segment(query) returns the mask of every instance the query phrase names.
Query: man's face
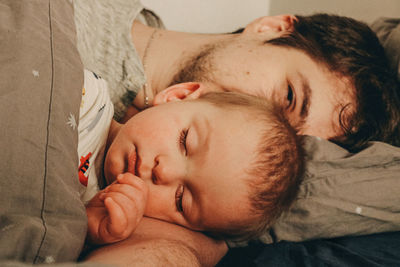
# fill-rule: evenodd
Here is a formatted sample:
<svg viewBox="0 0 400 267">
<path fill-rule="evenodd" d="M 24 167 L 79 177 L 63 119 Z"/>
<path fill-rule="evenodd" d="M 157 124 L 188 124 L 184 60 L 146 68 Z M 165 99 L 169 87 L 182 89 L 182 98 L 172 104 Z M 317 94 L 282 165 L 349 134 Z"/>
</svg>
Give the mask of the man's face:
<svg viewBox="0 0 400 267">
<path fill-rule="evenodd" d="M 228 227 L 231 222 L 238 222 L 249 213 L 248 187 L 246 181 L 246 171 L 254 160 L 261 131 L 261 124 L 250 119 L 242 112 L 222 109 L 198 100 L 168 103 L 148 109 L 131 118 L 127 123 L 123 125 L 107 152 L 104 167 L 107 183 L 111 183 L 119 173 L 130 172 L 142 178 L 147 184 L 149 188 L 149 195 L 145 215 L 178 224 L 197 230 L 206 230 L 224 228 Z"/>
<path fill-rule="evenodd" d="M 206 47 L 195 56 L 196 60 L 189 61 L 176 76 L 174 82 L 203 81 L 209 82 L 213 85 L 210 90 L 218 90 L 243 92 L 263 97 L 277 102 L 285 111 L 291 125 L 299 129 L 301 134 L 313 135 L 328 139 L 342 134 L 339 124 L 339 113 L 342 107 L 353 101 L 352 97 L 353 85 L 347 80 L 337 76 L 330 72 L 322 65 L 317 63 L 303 52 L 292 48 L 286 48 L 265 44 L 265 40 L 277 37 L 279 33 L 271 33 L 269 37 L 244 34 L 239 34 L 232 36 L 231 40 L 217 43 L 212 46 Z"/>
</svg>

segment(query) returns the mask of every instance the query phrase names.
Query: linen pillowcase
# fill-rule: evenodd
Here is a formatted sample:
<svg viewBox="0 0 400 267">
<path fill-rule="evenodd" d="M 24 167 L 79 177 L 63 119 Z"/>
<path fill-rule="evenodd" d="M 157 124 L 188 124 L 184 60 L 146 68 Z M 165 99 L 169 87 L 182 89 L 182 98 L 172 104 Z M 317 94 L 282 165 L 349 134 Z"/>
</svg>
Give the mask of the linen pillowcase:
<svg viewBox="0 0 400 267">
<path fill-rule="evenodd" d="M 53 1 L 49 0 L 31 1 L 3 0 L 0 9 L 0 87 L 0 114 L 1 130 L 0 149 L 1 153 L 0 170 L 0 261 L 17 261 L 29 263 L 46 263 L 72 261 L 76 260 L 84 244 L 87 224 L 85 208 L 78 195 L 78 183 L 77 127 L 83 80 L 83 67 L 76 46 L 76 34 L 71 1 Z"/>
</svg>

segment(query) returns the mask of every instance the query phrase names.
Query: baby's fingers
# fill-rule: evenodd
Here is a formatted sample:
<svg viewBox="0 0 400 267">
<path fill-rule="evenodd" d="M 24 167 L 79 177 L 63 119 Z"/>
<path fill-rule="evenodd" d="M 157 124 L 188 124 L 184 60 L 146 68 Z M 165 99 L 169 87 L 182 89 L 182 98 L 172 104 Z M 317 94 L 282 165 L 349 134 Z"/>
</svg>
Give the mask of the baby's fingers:
<svg viewBox="0 0 400 267">
<path fill-rule="evenodd" d="M 148 187 L 144 181 L 140 178 L 137 176 L 132 175 L 134 174 L 128 173 L 125 173 L 118 175 L 117 179 L 118 183 L 122 184 L 126 184 L 131 186 L 141 191 L 147 195 Z"/>
<path fill-rule="evenodd" d="M 115 194 L 119 196 L 123 195 L 136 205 L 142 205 L 144 206 L 147 201 L 147 191 L 142 191 L 137 188 L 127 184 L 121 184 L 117 183 L 117 184 L 110 186 L 105 190 L 105 194 L 107 195 L 111 194 Z M 119 203 L 120 201 L 114 198 L 115 202 L 116 200 L 120 205 L 124 203 Z"/>
<path fill-rule="evenodd" d="M 108 198 L 105 198 L 104 203 L 107 209 L 109 215 L 108 220 L 107 227 L 107 231 L 113 236 L 117 237 L 121 236 L 124 232 L 128 224 L 128 220 L 126 216 L 122 207 L 110 197 L 106 197 Z"/>
</svg>

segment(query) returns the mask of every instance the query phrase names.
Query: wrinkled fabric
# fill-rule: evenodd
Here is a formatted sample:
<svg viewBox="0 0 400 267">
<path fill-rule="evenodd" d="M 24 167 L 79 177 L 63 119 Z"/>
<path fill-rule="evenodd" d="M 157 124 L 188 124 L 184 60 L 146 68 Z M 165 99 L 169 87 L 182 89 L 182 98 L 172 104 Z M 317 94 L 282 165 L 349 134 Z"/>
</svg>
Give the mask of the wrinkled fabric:
<svg viewBox="0 0 400 267">
<path fill-rule="evenodd" d="M 134 20 L 139 19 L 150 26 L 157 27 L 164 27 L 160 19 L 151 12 L 145 10 L 139 0 L 73 0 L 75 11 L 75 21 L 77 30 L 78 48 L 80 54 L 85 68 L 98 74 L 107 81 L 109 88 L 111 100 L 114 105 L 114 117 L 117 121 L 122 118 L 126 110 L 131 104 L 137 94 L 143 87 L 146 81 L 142 63 L 132 42 L 131 35 L 131 28 Z"/>
<path fill-rule="evenodd" d="M 0 37 L 1 41 L 0 60 L 0 111 L 1 131 L 0 148 L 1 154 L 0 169 L 0 261 L 12 261 L 38 264 L 71 261 L 77 260 L 85 240 L 87 223 L 85 208 L 78 195 L 78 182 L 77 129 L 70 128 L 66 130 L 65 126 L 70 118 L 78 118 L 83 78 L 83 69 L 77 49 L 72 4 L 68 1 L 28 1 L 3 0 L 1 4 L 0 13 Z"/>
<path fill-rule="evenodd" d="M 400 18 L 380 18 L 372 23 L 371 27 L 377 35 L 379 39 L 385 50 L 385 52 L 388 58 L 392 68 L 397 71 L 399 81 L 400 79 Z"/>
</svg>

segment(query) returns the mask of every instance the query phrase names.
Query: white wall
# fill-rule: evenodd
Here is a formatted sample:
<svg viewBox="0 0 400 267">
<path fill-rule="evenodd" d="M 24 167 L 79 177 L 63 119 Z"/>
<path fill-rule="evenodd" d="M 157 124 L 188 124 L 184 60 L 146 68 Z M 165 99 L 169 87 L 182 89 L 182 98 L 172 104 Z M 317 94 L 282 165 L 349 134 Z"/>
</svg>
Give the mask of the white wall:
<svg viewBox="0 0 400 267">
<path fill-rule="evenodd" d="M 400 0 L 141 0 L 144 5 L 154 11 L 161 16 L 168 29 L 181 31 L 205 33 L 209 33 L 230 32 L 246 25 L 254 19 L 261 16 L 270 15 L 284 14 L 288 13 L 305 15 L 317 12 L 326 12 L 349 16 L 365 21 L 369 23 L 381 16 L 400 18 Z"/>
<path fill-rule="evenodd" d="M 173 30 L 203 33 L 209 33 L 230 32 L 246 25 L 254 19 L 258 17 L 268 15 L 269 11 L 269 4 L 270 0 L 141 0 L 144 6 L 156 12 L 163 20 L 167 28 Z"/>
<path fill-rule="evenodd" d="M 273 15 L 287 13 L 292 13 L 305 15 L 317 12 L 325 12 L 348 16 L 370 23 L 379 17 L 383 16 L 400 18 L 400 0 L 270 0 L 270 14 Z"/>
</svg>

